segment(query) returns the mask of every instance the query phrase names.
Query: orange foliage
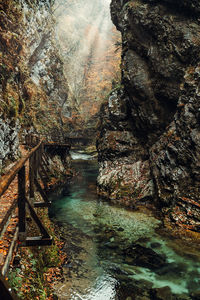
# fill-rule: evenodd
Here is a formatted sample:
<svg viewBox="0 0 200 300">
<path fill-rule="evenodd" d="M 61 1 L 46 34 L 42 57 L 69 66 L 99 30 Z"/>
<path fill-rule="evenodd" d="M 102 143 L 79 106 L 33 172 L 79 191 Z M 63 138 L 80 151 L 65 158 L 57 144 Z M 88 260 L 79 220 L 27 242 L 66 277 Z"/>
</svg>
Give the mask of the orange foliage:
<svg viewBox="0 0 200 300">
<path fill-rule="evenodd" d="M 116 51 L 115 43 L 119 40 L 119 36 L 115 29 L 114 29 L 106 39 L 103 36 L 97 35 L 90 55 L 85 66 L 85 70 L 84 72 L 85 76 L 84 85 L 81 97 L 80 110 L 83 119 L 87 119 L 96 114 L 99 110 L 100 106 L 102 102 L 106 97 L 112 88 L 112 81 L 119 81 L 120 77 L 120 67 L 121 51 Z M 103 44 L 103 49 L 99 49 L 98 47 Z M 86 37 L 89 30 L 88 27 L 86 31 Z M 101 42 L 99 43 L 100 38 Z"/>
</svg>

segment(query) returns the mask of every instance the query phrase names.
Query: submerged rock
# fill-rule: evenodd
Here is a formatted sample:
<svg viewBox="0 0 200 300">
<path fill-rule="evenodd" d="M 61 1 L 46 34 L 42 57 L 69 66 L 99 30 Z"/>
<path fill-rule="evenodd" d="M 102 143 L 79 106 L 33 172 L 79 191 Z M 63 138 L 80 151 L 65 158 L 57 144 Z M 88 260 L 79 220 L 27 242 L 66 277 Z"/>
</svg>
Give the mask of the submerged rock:
<svg viewBox="0 0 200 300">
<path fill-rule="evenodd" d="M 130 246 L 124 250 L 124 255 L 133 259 L 132 264 L 143 267 L 148 268 L 155 271 L 165 266 L 166 264 L 166 258 L 161 255 L 156 253 L 156 252 L 149 248 L 144 247 L 138 244 L 135 244 Z M 127 263 L 127 258 L 126 261 Z"/>
<path fill-rule="evenodd" d="M 160 248 L 161 246 L 161 244 L 157 242 L 153 242 L 155 243 L 151 243 L 150 247 L 151 245 L 151 248 L 155 249 L 153 248 Z"/>
<path fill-rule="evenodd" d="M 170 300 L 174 299 L 174 298 L 169 287 L 167 286 L 164 287 L 155 289 L 154 289 L 152 293 L 155 300 Z"/>
<path fill-rule="evenodd" d="M 200 291 L 196 292 L 195 292 L 191 294 L 191 298 L 194 300 L 199 300 L 200 298 Z"/>
</svg>

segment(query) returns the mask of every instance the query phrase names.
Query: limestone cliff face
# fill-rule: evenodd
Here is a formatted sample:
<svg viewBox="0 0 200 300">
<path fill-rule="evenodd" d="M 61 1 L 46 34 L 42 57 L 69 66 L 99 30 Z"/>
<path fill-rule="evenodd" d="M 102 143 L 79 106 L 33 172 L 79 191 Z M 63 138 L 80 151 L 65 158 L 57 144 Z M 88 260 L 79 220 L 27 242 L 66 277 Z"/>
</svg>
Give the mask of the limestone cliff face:
<svg viewBox="0 0 200 300">
<path fill-rule="evenodd" d="M 68 88 L 65 77 L 63 73 L 63 64 L 60 58 L 54 35 L 54 20 L 51 9 L 52 1 L 33 1 L 25 0 L 15 1 L 9 0 L 0 2 L 0 103 L 0 170 L 8 159 L 14 160 L 18 154 L 19 138 L 30 131 L 40 133 L 45 136 L 50 140 L 57 136 L 62 136 L 62 108 L 67 98 Z"/>
<path fill-rule="evenodd" d="M 183 223 L 195 229 L 200 221 L 199 204 L 200 162 L 199 164 L 200 142 L 200 94 L 199 90 L 200 74 L 200 5 L 198 1 L 188 1 L 184 0 L 174 1 L 153 1 L 138 0 L 133 1 L 113 0 L 111 4 L 111 13 L 113 22 L 122 35 L 122 86 L 110 96 L 109 103 L 102 109 L 101 132 L 97 143 L 100 163 L 100 172 L 98 180 L 100 193 L 117 201 L 133 206 L 138 202 L 149 199 L 162 207 L 165 213 L 170 213 L 167 208 L 171 208 L 170 217 L 178 223 Z"/>
</svg>

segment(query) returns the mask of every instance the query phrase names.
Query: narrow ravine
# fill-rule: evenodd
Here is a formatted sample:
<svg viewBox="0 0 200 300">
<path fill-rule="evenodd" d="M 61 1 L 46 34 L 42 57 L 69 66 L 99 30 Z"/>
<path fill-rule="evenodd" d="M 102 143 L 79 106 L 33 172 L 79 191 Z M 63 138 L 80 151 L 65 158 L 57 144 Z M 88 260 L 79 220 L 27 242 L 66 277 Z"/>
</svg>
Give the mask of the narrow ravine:
<svg viewBox="0 0 200 300">
<path fill-rule="evenodd" d="M 0 227 L 2 232 L 0 240 L 0 265 L 3 281 L 8 279 L 8 294 L 12 288 L 22 299 L 58 299 L 115 300 L 200 300 L 200 83 L 200 1 L 196 0 L 100 0 L 96 1 L 86 0 L 7 0 L 0 2 L 0 184 L 3 190 L 13 180 L 7 191 L 2 195 L 0 209 Z M 71 180 L 51 195 L 53 205 L 48 211 L 53 224 L 49 222 L 45 193 L 67 178 Z M 87 147 L 87 151 L 97 151 L 98 163 L 93 156 L 83 151 L 71 152 L 75 173 L 71 168 L 71 159 L 68 152 L 70 145 L 74 149 Z M 42 140 L 44 144 L 42 159 L 31 151 Z M 30 216 L 22 204 L 29 198 L 35 209 Z M 18 164 L 28 150 L 32 156 L 26 157 L 27 165 L 19 169 Z M 52 242 L 46 236 L 53 236 L 55 243 L 49 247 L 38 245 Z M 33 247 L 19 247 L 32 241 L 39 246 Z M 35 214 L 40 218 L 43 225 L 47 228 L 48 234 L 36 219 Z M 4 270 L 4 265 L 9 266 L 8 275 Z M 40 164 L 38 173 L 33 166 Z M 41 233 L 41 239 L 35 239 Z M 2 295 L 0 286 L 0 300 Z"/>
<path fill-rule="evenodd" d="M 65 245 L 63 249 L 68 255 L 68 261 L 64 268 L 65 281 L 56 284 L 55 289 L 59 299 L 83 299 L 87 300 L 132 299 L 188 299 L 186 295 L 199 294 L 200 290 L 200 257 L 194 247 L 192 249 L 181 241 L 163 234 L 162 223 L 149 212 L 133 211 L 111 205 L 99 198 L 96 193 L 97 162 L 84 153 L 72 153 L 74 167 L 79 175 L 52 195 L 53 204 L 50 210 L 50 216 L 59 226 Z M 169 298 L 159 298 L 160 293 Z"/>
</svg>

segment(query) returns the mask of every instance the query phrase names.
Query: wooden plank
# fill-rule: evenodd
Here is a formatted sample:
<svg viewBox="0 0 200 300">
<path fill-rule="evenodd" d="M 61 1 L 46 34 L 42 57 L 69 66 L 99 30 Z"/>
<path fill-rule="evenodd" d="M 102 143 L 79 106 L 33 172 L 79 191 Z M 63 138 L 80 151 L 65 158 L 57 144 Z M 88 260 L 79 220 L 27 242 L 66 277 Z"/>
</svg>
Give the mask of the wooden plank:
<svg viewBox="0 0 200 300">
<path fill-rule="evenodd" d="M 5 300 L 19 300 L 19 299 L 15 293 L 8 284 L 5 279 L 1 274 L 0 277 L 0 299 Z"/>
<path fill-rule="evenodd" d="M 52 237 L 47 238 L 43 238 L 39 236 L 40 237 L 27 237 L 25 243 L 24 241 L 21 245 L 20 243 L 20 247 L 23 246 L 21 247 L 37 246 L 48 246 L 52 245 L 53 241 Z"/>
<path fill-rule="evenodd" d="M 41 141 L 37 146 L 30 151 L 27 155 L 14 165 L 6 175 L 2 176 L 0 183 L 0 196 L 2 196 L 5 191 L 6 191 L 8 187 L 15 177 L 19 171 L 26 162 L 37 150 L 40 146 L 43 141 Z"/>
<path fill-rule="evenodd" d="M 37 225 L 40 230 L 41 234 L 42 234 L 43 238 L 50 238 L 50 237 L 45 227 L 42 223 L 38 216 L 33 207 L 27 198 L 26 197 L 26 202 L 27 202 L 30 213 L 31 216 Z"/>
<path fill-rule="evenodd" d="M 48 198 L 46 194 L 42 188 L 36 177 L 35 176 L 34 180 L 36 187 L 39 192 L 46 203 L 50 202 L 49 201 Z"/>
<path fill-rule="evenodd" d="M 17 204 L 17 198 L 15 198 L 11 206 L 6 213 L 6 214 L 3 219 L 0 225 L 0 238 L 3 233 L 7 225 L 8 221 L 11 216 L 13 210 L 16 208 Z"/>
<path fill-rule="evenodd" d="M 42 160 L 40 166 L 42 172 L 43 172 L 47 179 L 49 179 L 49 176 L 42 163 Z"/>
<path fill-rule="evenodd" d="M 22 166 L 18 173 L 18 206 L 19 224 L 19 240 L 22 241 L 25 239 L 26 231 L 26 179 L 25 166 Z"/>
<path fill-rule="evenodd" d="M 45 160 L 47 166 L 48 168 L 49 164 L 48 158 L 46 153 L 44 151 L 43 156 L 44 161 Z"/>
<path fill-rule="evenodd" d="M 37 150 L 33 155 L 34 171 L 34 179 L 35 177 L 36 175 L 37 177 L 37 163 L 36 154 Z"/>
<path fill-rule="evenodd" d="M 39 208 L 39 207 L 43 208 L 46 207 L 50 207 L 52 203 L 50 200 L 48 203 L 44 202 L 36 202 L 34 203 L 34 207 Z"/>
<path fill-rule="evenodd" d="M 43 176 L 43 175 L 39 169 L 38 173 L 41 180 L 43 184 L 45 189 L 47 190 L 48 187 L 44 177 Z"/>
<path fill-rule="evenodd" d="M 14 252 L 16 248 L 16 244 L 18 237 L 18 235 L 19 231 L 18 226 L 15 231 L 15 233 L 9 249 L 9 251 L 7 255 L 6 259 L 4 263 L 4 265 L 2 269 L 2 275 L 5 276 L 8 271 L 9 267 L 11 261 L 13 256 L 13 252 Z"/>
<path fill-rule="evenodd" d="M 55 147 L 66 148 L 71 148 L 71 144 L 67 144 L 57 143 L 44 143 L 44 147 L 55 148 Z"/>
<path fill-rule="evenodd" d="M 45 166 L 48 171 L 48 167 L 49 163 L 47 163 L 44 153 L 43 152 L 42 161 L 43 165 Z"/>
</svg>

